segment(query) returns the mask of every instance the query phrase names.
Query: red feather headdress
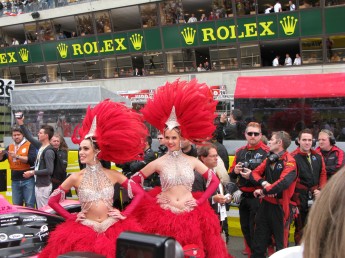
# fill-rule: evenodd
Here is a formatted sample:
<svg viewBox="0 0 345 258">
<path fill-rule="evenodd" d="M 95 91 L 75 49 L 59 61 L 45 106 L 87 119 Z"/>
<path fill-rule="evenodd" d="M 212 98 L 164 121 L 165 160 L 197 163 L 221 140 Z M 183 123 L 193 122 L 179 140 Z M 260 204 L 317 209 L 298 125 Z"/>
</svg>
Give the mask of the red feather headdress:
<svg viewBox="0 0 345 258">
<path fill-rule="evenodd" d="M 153 99 L 149 99 L 146 105 L 141 111 L 143 114 L 145 119 L 159 130 L 163 132 L 166 127 L 166 124 L 169 118 L 173 117 L 172 112 L 174 106 L 177 122 L 181 131 L 181 136 L 195 143 L 199 143 L 212 138 L 212 134 L 215 130 L 214 119 L 216 116 L 215 112 L 217 103 L 214 99 L 209 88 L 206 84 L 200 84 L 195 79 L 189 82 L 177 80 L 171 83 L 167 82 L 164 86 L 158 88 L 153 97 Z"/>
<path fill-rule="evenodd" d="M 138 155 L 143 152 L 145 146 L 146 138 L 148 134 L 147 128 L 143 122 L 142 116 L 135 111 L 126 107 L 122 104 L 113 102 L 109 100 L 104 100 L 98 104 L 93 108 L 88 107 L 85 117 L 80 128 L 76 126 L 72 139 L 75 144 L 79 144 L 85 137 L 95 139 L 99 148 L 101 151 L 98 156 L 101 159 L 108 161 L 112 161 L 116 163 L 122 163 L 138 159 Z"/>
</svg>

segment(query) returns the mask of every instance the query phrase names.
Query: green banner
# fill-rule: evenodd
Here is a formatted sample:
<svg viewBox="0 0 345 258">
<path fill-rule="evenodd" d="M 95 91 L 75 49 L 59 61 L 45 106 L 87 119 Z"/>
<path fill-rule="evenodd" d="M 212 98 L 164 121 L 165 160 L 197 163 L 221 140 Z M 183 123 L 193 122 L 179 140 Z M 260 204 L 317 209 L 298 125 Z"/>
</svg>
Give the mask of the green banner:
<svg viewBox="0 0 345 258">
<path fill-rule="evenodd" d="M 345 32 L 345 7 L 337 7 L 323 9 L 319 8 L 307 9 L 299 11 L 268 14 L 263 15 L 240 17 L 236 19 L 232 18 L 213 21 L 180 24 L 158 28 L 150 28 L 128 32 L 103 34 L 98 36 L 82 37 L 57 41 L 52 41 L 35 44 L 15 46 L 0 49 L 0 66 L 23 65 L 32 63 L 53 62 L 59 62 L 67 60 L 83 59 L 93 57 L 151 51 L 159 51 L 179 48 L 229 44 L 239 42 L 244 42 L 280 39 L 297 38 L 303 36 L 320 36 L 323 34 L 322 23 L 323 15 L 325 18 L 325 23 L 326 33 L 336 33 Z"/>
</svg>

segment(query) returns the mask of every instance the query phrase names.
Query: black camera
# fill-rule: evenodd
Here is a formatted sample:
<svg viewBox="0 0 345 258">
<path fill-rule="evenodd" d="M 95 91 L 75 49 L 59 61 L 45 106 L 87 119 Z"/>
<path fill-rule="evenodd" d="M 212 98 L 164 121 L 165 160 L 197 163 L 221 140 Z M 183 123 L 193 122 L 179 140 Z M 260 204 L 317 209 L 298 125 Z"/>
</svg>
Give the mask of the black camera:
<svg viewBox="0 0 345 258">
<path fill-rule="evenodd" d="M 126 231 L 120 234 L 117 240 L 116 245 L 116 258 L 135 258 L 139 257 L 160 258 L 184 258 L 184 252 L 180 244 L 174 239 L 170 237 L 133 232 Z"/>
<path fill-rule="evenodd" d="M 249 168 L 249 164 L 250 166 L 249 162 L 245 161 L 247 162 L 242 163 L 242 168 L 244 169 L 245 168 Z"/>
</svg>

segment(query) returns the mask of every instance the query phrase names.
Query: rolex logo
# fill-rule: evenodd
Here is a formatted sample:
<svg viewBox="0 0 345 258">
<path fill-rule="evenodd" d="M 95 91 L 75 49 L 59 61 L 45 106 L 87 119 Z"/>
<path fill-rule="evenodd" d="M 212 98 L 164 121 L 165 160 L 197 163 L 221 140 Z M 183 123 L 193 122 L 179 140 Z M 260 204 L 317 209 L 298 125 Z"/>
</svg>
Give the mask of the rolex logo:
<svg viewBox="0 0 345 258">
<path fill-rule="evenodd" d="M 299 20 L 292 16 L 286 16 L 288 17 L 284 17 L 280 22 L 283 28 L 284 32 L 286 35 L 290 35 L 294 34 L 296 25 L 298 21 Z"/>
<path fill-rule="evenodd" d="M 24 63 L 28 62 L 29 55 L 29 51 L 27 49 L 23 48 L 21 48 L 18 53 L 19 53 L 19 54 L 21 58 L 22 62 L 26 62 Z"/>
<path fill-rule="evenodd" d="M 193 44 L 194 43 L 195 33 L 196 35 L 196 30 L 190 27 L 187 27 L 182 30 L 184 31 L 181 31 L 181 33 L 183 36 L 186 44 L 189 45 Z"/>
<path fill-rule="evenodd" d="M 60 43 L 59 45 L 58 43 L 57 49 L 59 53 L 61 58 L 65 58 L 67 57 L 68 49 L 68 45 L 67 45 L 64 43 Z"/>
<path fill-rule="evenodd" d="M 143 36 L 140 34 L 136 34 L 138 33 L 134 34 L 130 37 L 130 39 L 135 50 L 140 50 L 142 48 L 142 44 Z"/>
</svg>

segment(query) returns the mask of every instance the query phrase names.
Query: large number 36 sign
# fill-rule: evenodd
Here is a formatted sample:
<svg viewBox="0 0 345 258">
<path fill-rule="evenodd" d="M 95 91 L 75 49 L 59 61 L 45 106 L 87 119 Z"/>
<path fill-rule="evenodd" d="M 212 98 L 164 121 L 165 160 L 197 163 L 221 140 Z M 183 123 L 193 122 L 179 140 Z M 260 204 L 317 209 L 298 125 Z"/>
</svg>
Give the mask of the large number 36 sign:
<svg viewBox="0 0 345 258">
<path fill-rule="evenodd" d="M 14 88 L 14 80 L 2 79 L 0 79 L 0 97 L 10 97 L 11 93 L 11 92 Z"/>
</svg>

